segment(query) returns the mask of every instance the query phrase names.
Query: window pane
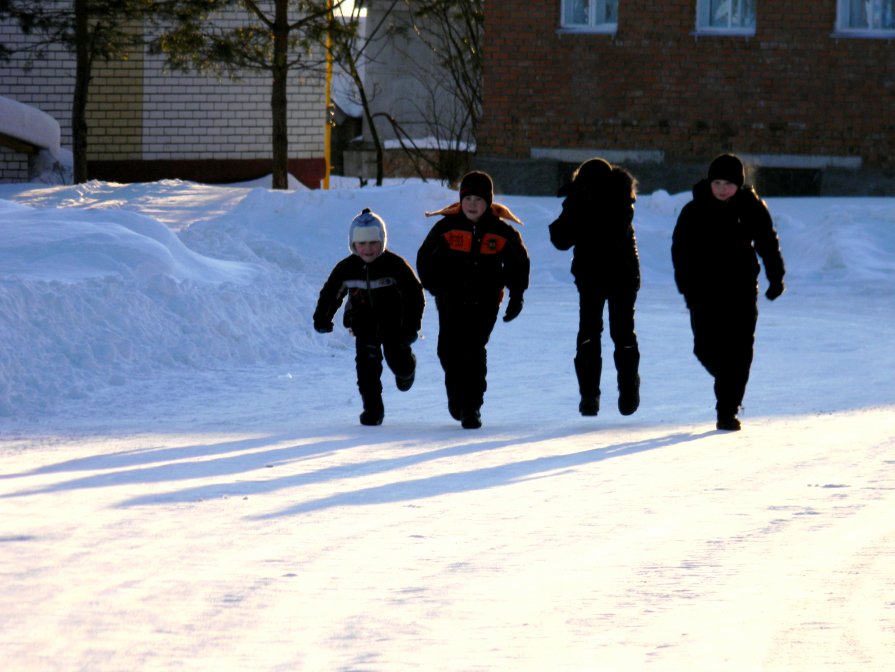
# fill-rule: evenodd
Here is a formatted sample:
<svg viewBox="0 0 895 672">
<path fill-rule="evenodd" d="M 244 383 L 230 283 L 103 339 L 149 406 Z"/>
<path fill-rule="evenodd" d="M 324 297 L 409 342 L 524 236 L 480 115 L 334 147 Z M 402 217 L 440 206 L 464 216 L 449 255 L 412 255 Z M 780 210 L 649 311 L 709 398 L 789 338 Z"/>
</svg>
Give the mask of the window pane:
<svg viewBox="0 0 895 672">
<path fill-rule="evenodd" d="M 730 24 L 730 8 L 731 0 L 710 0 L 709 26 L 714 27 L 728 27 Z"/>
<path fill-rule="evenodd" d="M 715 28 L 755 28 L 755 0 L 705 0 L 708 5 L 708 19 L 707 26 Z"/>
<path fill-rule="evenodd" d="M 589 19 L 589 0 L 563 0 L 563 13 L 565 25 L 588 25 Z"/>
<path fill-rule="evenodd" d="M 755 0 L 737 0 L 734 4 L 734 10 L 732 14 L 732 26 L 744 28 L 755 26 Z"/>
<path fill-rule="evenodd" d="M 892 29 L 895 25 L 895 11 L 893 11 L 893 0 L 851 0 L 849 7 L 848 27 L 859 29 Z"/>
<path fill-rule="evenodd" d="M 602 23 L 616 24 L 618 15 L 618 0 L 605 0 L 602 19 Z"/>
</svg>

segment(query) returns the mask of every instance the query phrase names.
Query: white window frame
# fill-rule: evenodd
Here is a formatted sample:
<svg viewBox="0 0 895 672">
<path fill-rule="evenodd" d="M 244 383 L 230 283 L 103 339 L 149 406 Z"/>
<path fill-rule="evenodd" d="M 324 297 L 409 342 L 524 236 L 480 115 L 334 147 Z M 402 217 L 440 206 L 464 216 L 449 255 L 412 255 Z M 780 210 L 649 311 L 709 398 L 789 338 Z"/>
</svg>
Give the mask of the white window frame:
<svg viewBox="0 0 895 672">
<path fill-rule="evenodd" d="M 560 0 L 561 10 L 561 30 L 571 32 L 606 33 L 615 33 L 617 30 L 617 22 L 607 23 L 596 23 L 596 17 L 605 17 L 606 9 L 606 5 L 611 2 L 616 2 L 616 16 L 618 12 L 618 7 L 621 3 L 621 0 L 583 0 L 584 3 L 588 4 L 588 11 L 589 19 L 588 23 L 572 23 L 570 18 L 566 16 L 568 0 Z"/>
<path fill-rule="evenodd" d="M 837 0 L 837 9 L 836 36 L 883 38 L 895 38 L 895 0 Z M 869 5 L 873 11 L 871 18 L 871 26 L 850 26 L 850 20 L 851 10 L 854 5 Z"/>
<path fill-rule="evenodd" d="M 711 0 L 697 0 L 696 31 L 697 34 L 727 35 L 738 36 L 751 36 L 755 34 L 757 21 L 757 16 L 750 26 L 712 26 L 710 20 Z M 747 0 L 728 0 L 728 2 L 738 1 L 742 10 L 742 3 Z M 753 0 L 755 6 L 755 14 L 757 15 L 757 8 L 758 0 Z"/>
</svg>

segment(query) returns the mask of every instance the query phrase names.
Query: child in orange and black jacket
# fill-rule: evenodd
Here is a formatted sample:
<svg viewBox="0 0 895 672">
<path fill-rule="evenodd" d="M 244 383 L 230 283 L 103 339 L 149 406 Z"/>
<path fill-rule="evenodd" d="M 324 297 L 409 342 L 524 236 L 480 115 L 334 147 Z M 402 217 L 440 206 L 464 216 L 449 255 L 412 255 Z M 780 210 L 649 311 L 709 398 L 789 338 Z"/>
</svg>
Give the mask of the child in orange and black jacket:
<svg viewBox="0 0 895 672">
<path fill-rule="evenodd" d="M 508 322 L 519 316 L 523 306 L 523 296 L 529 285 L 530 260 L 520 233 L 501 217 L 521 223 L 506 207 L 493 203 L 493 181 L 485 172 L 472 171 L 462 178 L 459 192 L 460 202 L 429 215 L 445 215 L 432 228 L 418 251 L 417 268 L 423 287 L 434 296 L 439 317 L 438 356 L 444 371 L 449 413 L 467 429 L 481 428 L 481 408 L 486 390 L 487 358 L 486 346 L 495 325 L 505 288 L 510 293 L 503 321 Z"/>
<path fill-rule="evenodd" d="M 414 382 L 416 362 L 411 346 L 417 339 L 425 303 L 422 287 L 413 270 L 405 259 L 387 249 L 387 230 L 384 220 L 366 208 L 352 222 L 349 229 L 349 247 L 351 254 L 336 265 L 321 290 L 313 319 L 315 330 L 322 334 L 333 331 L 333 317 L 347 296 L 342 324 L 355 336 L 357 383 L 363 403 L 360 424 L 373 426 L 382 424 L 384 414 L 381 379 L 383 355 L 386 363 L 395 375 L 397 389 L 408 391 Z"/>
</svg>

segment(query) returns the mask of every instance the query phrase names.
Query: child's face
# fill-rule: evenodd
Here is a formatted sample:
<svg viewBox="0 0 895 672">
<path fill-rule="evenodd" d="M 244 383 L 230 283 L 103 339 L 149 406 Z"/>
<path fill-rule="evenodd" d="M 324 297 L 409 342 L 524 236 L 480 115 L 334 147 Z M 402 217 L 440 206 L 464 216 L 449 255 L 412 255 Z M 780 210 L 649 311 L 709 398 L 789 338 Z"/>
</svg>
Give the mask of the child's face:
<svg viewBox="0 0 895 672">
<path fill-rule="evenodd" d="M 355 242 L 354 245 L 356 251 L 365 263 L 369 263 L 376 259 L 382 253 L 382 243 L 379 241 L 368 241 L 364 242 Z"/>
<path fill-rule="evenodd" d="M 717 179 L 711 182 L 711 189 L 715 198 L 722 201 L 726 201 L 734 195 L 739 189 L 736 184 L 725 180 Z"/>
<path fill-rule="evenodd" d="M 478 221 L 484 214 L 488 206 L 487 201 L 480 196 L 472 195 L 466 195 L 461 201 L 461 208 L 463 213 L 467 219 L 474 223 Z"/>
</svg>

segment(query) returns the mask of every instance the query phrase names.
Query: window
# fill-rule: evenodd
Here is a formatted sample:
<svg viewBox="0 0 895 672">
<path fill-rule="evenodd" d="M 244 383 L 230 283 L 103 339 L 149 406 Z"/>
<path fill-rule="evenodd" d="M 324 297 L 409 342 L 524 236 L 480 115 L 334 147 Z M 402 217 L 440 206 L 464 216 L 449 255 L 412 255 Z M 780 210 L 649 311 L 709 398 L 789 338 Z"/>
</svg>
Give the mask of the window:
<svg viewBox="0 0 895 672">
<path fill-rule="evenodd" d="M 697 0 L 697 32 L 713 32 L 731 34 L 754 34 L 756 22 L 755 0 Z"/>
<path fill-rule="evenodd" d="M 563 28 L 607 32 L 613 32 L 617 28 L 619 0 L 562 0 L 561 24 Z"/>
<path fill-rule="evenodd" d="M 837 29 L 844 32 L 889 37 L 895 36 L 895 0 L 838 0 Z"/>
</svg>

